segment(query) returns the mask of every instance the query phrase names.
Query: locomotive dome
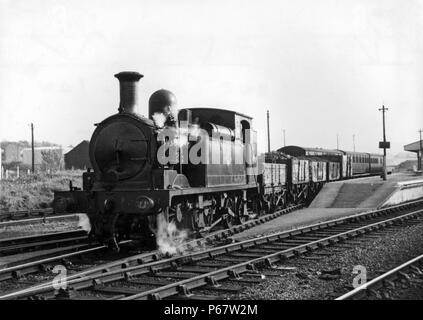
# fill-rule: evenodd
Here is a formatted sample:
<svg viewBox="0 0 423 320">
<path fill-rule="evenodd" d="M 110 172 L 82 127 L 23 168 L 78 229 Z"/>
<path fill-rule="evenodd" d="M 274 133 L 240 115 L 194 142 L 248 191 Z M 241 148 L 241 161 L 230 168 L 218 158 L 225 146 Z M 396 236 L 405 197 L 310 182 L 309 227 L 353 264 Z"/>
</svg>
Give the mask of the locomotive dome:
<svg viewBox="0 0 423 320">
<path fill-rule="evenodd" d="M 157 113 L 165 113 L 165 108 L 168 107 L 172 107 L 176 106 L 176 101 L 177 103 L 176 96 L 170 91 L 165 89 L 161 89 L 156 91 L 150 96 L 149 101 L 149 118 L 151 119 L 154 114 Z"/>
</svg>

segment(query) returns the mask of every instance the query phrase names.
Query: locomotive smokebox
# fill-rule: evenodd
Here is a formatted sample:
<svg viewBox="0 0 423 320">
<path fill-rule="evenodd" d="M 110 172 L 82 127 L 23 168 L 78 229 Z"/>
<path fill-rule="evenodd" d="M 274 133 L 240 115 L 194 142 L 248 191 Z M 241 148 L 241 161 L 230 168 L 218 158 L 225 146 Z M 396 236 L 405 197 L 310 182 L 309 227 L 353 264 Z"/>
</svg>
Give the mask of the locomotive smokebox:
<svg viewBox="0 0 423 320">
<path fill-rule="evenodd" d="M 138 103 L 138 96 L 137 87 L 138 81 L 144 76 L 137 72 L 130 72 L 126 71 L 113 75 L 118 79 L 120 83 L 120 98 L 119 113 L 125 112 L 130 113 L 134 113 L 136 107 Z"/>
<path fill-rule="evenodd" d="M 162 114 L 166 115 L 170 113 L 175 112 L 176 104 L 176 97 L 170 90 L 160 89 L 152 94 L 149 99 L 149 118 L 152 119 L 154 114 Z"/>
</svg>

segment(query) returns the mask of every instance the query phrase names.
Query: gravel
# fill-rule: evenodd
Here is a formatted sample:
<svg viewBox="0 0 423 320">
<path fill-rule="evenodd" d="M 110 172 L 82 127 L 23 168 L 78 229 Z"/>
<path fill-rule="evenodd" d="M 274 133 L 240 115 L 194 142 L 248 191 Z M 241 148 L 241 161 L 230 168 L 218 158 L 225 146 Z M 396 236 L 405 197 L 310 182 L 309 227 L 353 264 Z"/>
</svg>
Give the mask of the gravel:
<svg viewBox="0 0 423 320">
<path fill-rule="evenodd" d="M 270 269 L 273 272 L 279 268 L 279 275 L 275 277 L 269 277 L 262 283 L 248 287 L 239 294 L 231 295 L 230 299 L 333 299 L 352 289 L 354 278 L 364 275 L 361 268 L 359 273 L 353 273 L 354 269 L 364 267 L 366 271 L 368 280 L 423 253 L 423 223 L 417 225 L 405 226 L 398 231 L 393 230 L 388 233 L 377 238 L 370 239 L 357 247 L 349 249 L 335 249 L 331 247 L 311 253 L 308 258 L 304 256 L 288 260 L 274 268 L 262 269 L 268 273 Z M 410 292 L 405 294 L 403 298 L 413 297 Z M 420 298 L 423 295 L 420 290 Z"/>
<path fill-rule="evenodd" d="M 84 219 L 83 215 L 70 215 L 68 216 L 63 216 L 63 218 L 56 218 L 52 219 L 46 218 L 45 220 L 39 219 L 34 220 L 36 221 L 28 221 L 22 220 L 18 222 L 11 224 L 6 224 L 0 225 L 0 239 L 5 239 L 15 237 L 31 236 L 50 233 L 70 231 L 85 228 L 82 224 L 86 219 Z"/>
</svg>

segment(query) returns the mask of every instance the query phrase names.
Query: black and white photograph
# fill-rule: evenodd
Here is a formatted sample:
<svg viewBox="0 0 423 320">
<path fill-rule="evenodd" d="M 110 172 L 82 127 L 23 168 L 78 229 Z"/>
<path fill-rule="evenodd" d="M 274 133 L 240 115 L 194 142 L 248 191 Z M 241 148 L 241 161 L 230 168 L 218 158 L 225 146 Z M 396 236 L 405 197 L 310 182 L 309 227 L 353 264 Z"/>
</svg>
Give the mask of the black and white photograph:
<svg viewBox="0 0 423 320">
<path fill-rule="evenodd" d="M 258 0 L 0 0 L 0 308 L 5 301 L 30 300 L 63 302 L 101 300 L 105 306 L 114 306 L 110 300 L 130 300 L 152 309 L 156 318 L 173 319 L 227 318 L 232 317 L 264 319 L 289 302 L 357 300 L 423 300 L 423 0 Z"/>
</svg>

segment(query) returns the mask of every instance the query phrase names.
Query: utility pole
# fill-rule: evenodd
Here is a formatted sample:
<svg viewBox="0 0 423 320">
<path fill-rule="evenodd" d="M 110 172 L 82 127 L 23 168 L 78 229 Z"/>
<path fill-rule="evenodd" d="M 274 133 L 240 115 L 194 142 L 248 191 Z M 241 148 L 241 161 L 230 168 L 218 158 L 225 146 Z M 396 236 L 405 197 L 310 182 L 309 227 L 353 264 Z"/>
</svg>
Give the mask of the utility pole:
<svg viewBox="0 0 423 320">
<path fill-rule="evenodd" d="M 353 152 L 355 152 L 355 134 L 353 134 Z"/>
<path fill-rule="evenodd" d="M 422 129 L 421 129 L 418 131 L 420 135 L 419 146 L 420 148 L 419 149 L 418 166 L 418 170 L 422 171 L 422 158 L 423 154 L 422 139 Z"/>
<path fill-rule="evenodd" d="M 387 178 L 386 159 L 386 149 L 389 149 L 390 147 L 390 142 L 387 142 L 386 139 L 385 120 L 385 113 L 388 109 L 389 108 L 385 108 L 383 104 L 382 108 L 377 109 L 380 111 L 382 111 L 383 121 L 383 142 L 379 142 L 379 148 L 381 148 L 384 150 L 383 163 L 383 177 L 382 175 L 383 180 L 386 180 Z"/>
<path fill-rule="evenodd" d="M 34 141 L 34 127 L 32 122 L 31 124 L 31 141 L 32 157 L 32 173 L 36 172 L 35 171 L 35 158 Z"/>
<path fill-rule="evenodd" d="M 283 136 L 284 148 L 286 146 L 285 133 L 285 129 L 283 129 Z"/>
<path fill-rule="evenodd" d="M 270 154 L 270 132 L 269 117 L 269 110 L 267 110 L 267 125 L 268 141 L 268 151 Z"/>
</svg>

